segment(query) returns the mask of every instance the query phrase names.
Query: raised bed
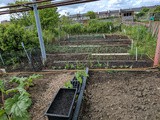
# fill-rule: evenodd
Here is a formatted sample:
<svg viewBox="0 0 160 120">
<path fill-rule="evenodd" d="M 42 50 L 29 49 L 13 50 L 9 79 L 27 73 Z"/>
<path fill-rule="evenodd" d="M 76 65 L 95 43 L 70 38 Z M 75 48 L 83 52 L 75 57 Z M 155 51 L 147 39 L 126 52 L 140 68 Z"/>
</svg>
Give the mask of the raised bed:
<svg viewBox="0 0 160 120">
<path fill-rule="evenodd" d="M 100 55 L 96 54 L 98 55 L 94 54 L 96 55 L 92 54 L 87 54 L 83 53 L 85 54 L 48 54 L 47 56 L 47 60 L 48 62 L 59 61 L 71 61 L 76 60 L 74 61 L 79 60 L 107 60 L 105 61 L 110 60 L 136 60 L 136 56 L 130 55 Z M 140 60 L 151 60 L 145 55 L 141 55 L 140 57 L 139 55 L 137 59 Z"/>
<path fill-rule="evenodd" d="M 123 39 L 125 40 L 98 40 L 84 41 L 83 40 L 79 41 L 69 41 L 71 42 L 65 41 L 61 41 L 54 44 L 61 45 L 99 45 L 112 46 L 110 45 L 119 46 L 117 45 L 122 46 L 130 45 L 131 44 L 131 40 L 127 39 Z"/>
<path fill-rule="evenodd" d="M 93 40 L 97 39 L 101 40 L 108 39 L 129 39 L 128 36 L 114 34 L 113 36 L 113 34 L 111 35 L 108 34 L 107 36 L 106 34 L 104 39 L 104 34 L 100 34 L 96 35 L 92 34 L 94 35 L 81 35 L 77 36 L 79 35 L 75 36 L 70 36 L 68 40 L 67 38 L 67 41 L 71 41 L 82 40 Z"/>
<path fill-rule="evenodd" d="M 123 42 L 121 43 L 131 42 L 131 40 L 127 38 L 128 39 L 92 39 L 94 40 L 90 39 L 86 40 L 80 39 L 73 41 L 61 41 L 56 43 L 78 43 L 76 42 L 85 43 L 98 42 L 103 42 L 107 43 L 114 42 Z"/>
<path fill-rule="evenodd" d="M 153 61 L 151 60 L 145 61 L 147 60 L 137 60 L 139 61 L 131 60 L 107 60 L 103 61 L 105 60 L 101 61 L 93 60 L 95 61 L 91 60 L 85 60 L 87 61 L 81 60 L 83 61 L 53 61 L 53 62 L 46 65 L 47 68 L 50 69 L 84 69 L 86 67 L 93 68 L 91 69 L 98 68 L 112 68 L 114 69 L 119 68 L 123 69 L 121 68 L 141 68 L 152 67 L 153 63 Z"/>
<path fill-rule="evenodd" d="M 50 53 L 127 53 L 130 48 L 129 46 L 123 47 L 118 47 L 120 46 L 114 47 L 116 46 L 104 47 L 77 47 L 61 46 L 54 46 L 46 48 L 49 54 Z"/>
<path fill-rule="evenodd" d="M 72 114 L 74 105 L 77 92 L 77 90 L 75 89 L 71 89 L 61 88 L 58 92 L 51 104 L 47 111 L 45 115 L 47 115 L 48 119 L 51 120 L 70 120 L 72 118 Z"/>
<path fill-rule="evenodd" d="M 108 39 L 129 39 L 128 36 L 123 35 L 119 35 L 114 34 L 110 35 L 105 35 L 105 38 Z"/>
</svg>

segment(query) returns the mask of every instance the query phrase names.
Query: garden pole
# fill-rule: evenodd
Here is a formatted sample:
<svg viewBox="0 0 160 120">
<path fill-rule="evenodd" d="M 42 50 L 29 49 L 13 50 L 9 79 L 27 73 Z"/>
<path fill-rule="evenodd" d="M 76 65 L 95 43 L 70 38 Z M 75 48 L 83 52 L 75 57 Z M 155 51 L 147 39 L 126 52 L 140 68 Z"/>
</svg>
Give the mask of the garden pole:
<svg viewBox="0 0 160 120">
<path fill-rule="evenodd" d="M 4 66 L 4 64 L 5 64 L 1 54 L 0 52 L 0 58 Z"/>
<path fill-rule="evenodd" d="M 28 54 L 23 42 L 21 42 L 21 44 L 24 50 L 27 57 L 29 61 L 29 64 L 31 64 L 31 60 Z"/>
<path fill-rule="evenodd" d="M 136 62 L 138 59 L 138 50 L 136 46 Z"/>
<path fill-rule="evenodd" d="M 159 65 L 160 53 L 160 26 L 159 29 L 157 42 L 156 51 L 154 59 L 154 66 L 152 67 L 157 67 Z"/>
<path fill-rule="evenodd" d="M 42 31 L 39 17 L 39 13 L 37 9 L 37 4 L 34 4 L 33 7 L 33 9 L 35 17 L 36 23 L 38 34 L 40 45 L 41 52 L 42 58 L 43 65 L 45 63 L 46 59 L 46 53 L 43 39 L 42 35 Z M 37 0 L 32 0 L 34 2 Z"/>
</svg>

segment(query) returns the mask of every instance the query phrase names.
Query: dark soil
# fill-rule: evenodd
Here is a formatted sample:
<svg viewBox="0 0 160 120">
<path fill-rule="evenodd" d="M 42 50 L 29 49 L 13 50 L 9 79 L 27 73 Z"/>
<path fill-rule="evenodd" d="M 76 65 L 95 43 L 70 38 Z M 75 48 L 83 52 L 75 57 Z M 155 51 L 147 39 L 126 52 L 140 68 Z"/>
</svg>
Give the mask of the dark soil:
<svg viewBox="0 0 160 120">
<path fill-rule="evenodd" d="M 130 45 L 131 44 L 131 40 L 129 39 L 121 39 L 123 40 L 119 39 L 111 40 L 107 40 L 103 39 L 105 40 L 87 40 L 83 41 L 85 40 L 73 41 L 61 41 L 54 44 L 61 45 L 105 45 L 108 46 L 106 45 L 111 46 L 123 46 Z"/>
<path fill-rule="evenodd" d="M 132 55 L 103 55 L 105 56 L 101 55 L 95 55 L 87 54 L 83 53 L 85 54 L 48 54 L 47 56 L 47 60 L 48 62 L 59 61 L 64 61 L 79 60 L 136 60 L 136 56 Z M 141 55 L 143 56 L 138 56 L 138 60 L 149 60 L 149 58 L 145 55 Z"/>
<path fill-rule="evenodd" d="M 105 35 L 106 39 L 129 39 L 127 36 L 121 35 Z"/>
<path fill-rule="evenodd" d="M 158 72 L 115 72 L 112 71 L 108 72 L 90 72 L 90 76 L 87 85 L 85 98 L 83 107 L 82 108 L 82 112 L 80 116 L 80 120 L 160 120 L 160 73 Z"/>
<path fill-rule="evenodd" d="M 153 61 L 149 60 L 148 61 L 144 60 L 137 60 L 139 61 L 131 60 L 102 60 L 104 61 L 95 60 L 89 61 L 91 60 L 84 60 L 78 61 L 80 60 L 74 61 L 75 60 L 71 61 L 56 61 L 48 62 L 48 64 L 46 64 L 46 68 L 51 69 L 83 69 L 87 67 L 89 67 L 91 69 L 95 69 L 99 68 L 97 69 L 104 68 L 110 68 L 114 69 L 118 68 L 122 69 L 127 68 L 144 68 L 153 66 Z"/>
<path fill-rule="evenodd" d="M 60 115 L 68 116 L 71 108 L 72 106 L 73 108 L 72 103 L 74 101 L 74 97 L 76 92 L 76 90 L 68 89 L 69 90 L 65 89 L 61 89 L 58 93 L 56 97 L 50 107 L 47 113 L 49 114 L 53 114 Z"/>
<path fill-rule="evenodd" d="M 122 46 L 118 46 L 114 47 L 116 46 L 102 47 L 104 46 L 100 47 L 78 47 L 62 46 L 53 46 L 47 50 L 47 53 L 126 53 L 130 50 L 130 46 L 124 46 L 126 47 Z"/>
</svg>

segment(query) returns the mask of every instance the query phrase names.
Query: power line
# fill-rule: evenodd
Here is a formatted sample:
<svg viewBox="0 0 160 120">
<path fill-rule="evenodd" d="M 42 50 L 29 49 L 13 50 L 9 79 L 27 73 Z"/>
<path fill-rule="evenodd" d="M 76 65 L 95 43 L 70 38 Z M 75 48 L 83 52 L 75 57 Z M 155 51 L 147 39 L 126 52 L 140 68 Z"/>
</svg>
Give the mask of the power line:
<svg viewBox="0 0 160 120">
<path fill-rule="evenodd" d="M 28 2 L 14 5 L 11 5 L 0 7 L 0 9 L 10 8 L 23 7 L 25 5 L 30 5 L 39 3 L 43 3 L 52 1 L 54 0 L 39 0 L 41 1 L 32 2 Z"/>
</svg>

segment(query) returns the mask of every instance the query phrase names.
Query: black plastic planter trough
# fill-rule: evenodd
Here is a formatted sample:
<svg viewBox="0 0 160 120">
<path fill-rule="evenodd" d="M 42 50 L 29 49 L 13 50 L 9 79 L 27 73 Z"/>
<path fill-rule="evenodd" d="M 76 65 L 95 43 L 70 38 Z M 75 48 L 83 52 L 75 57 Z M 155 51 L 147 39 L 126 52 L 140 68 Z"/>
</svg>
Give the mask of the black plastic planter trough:
<svg viewBox="0 0 160 120">
<path fill-rule="evenodd" d="M 52 102 L 47 111 L 45 115 L 48 117 L 48 120 L 71 120 L 72 118 L 73 112 L 73 108 L 75 101 L 77 90 L 78 89 L 70 89 L 64 88 L 60 88 L 60 89 L 55 97 Z"/>
</svg>

